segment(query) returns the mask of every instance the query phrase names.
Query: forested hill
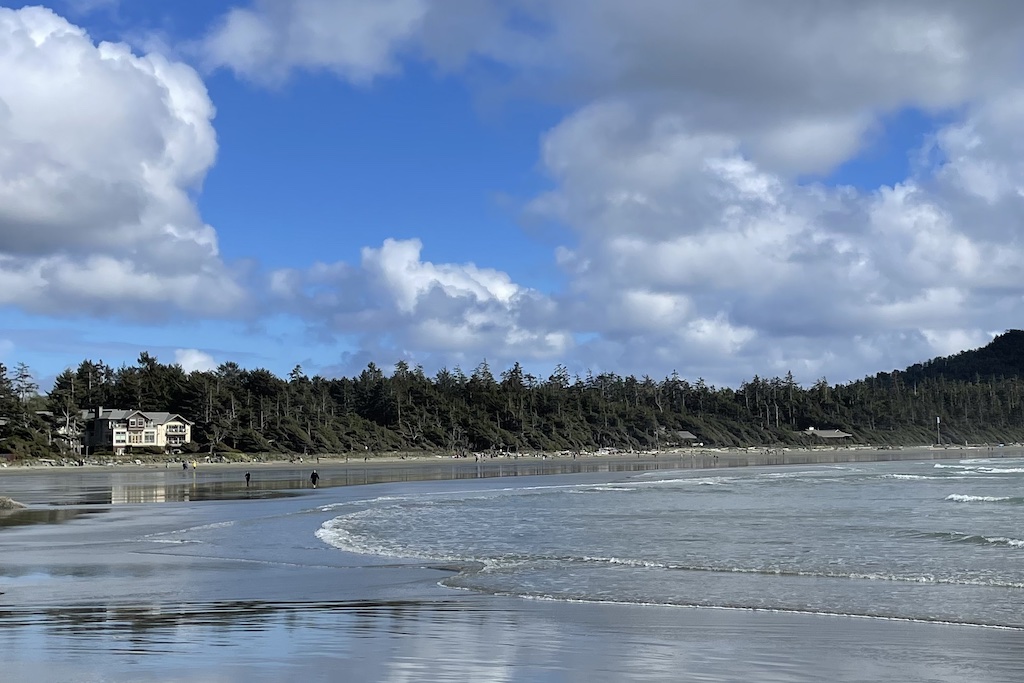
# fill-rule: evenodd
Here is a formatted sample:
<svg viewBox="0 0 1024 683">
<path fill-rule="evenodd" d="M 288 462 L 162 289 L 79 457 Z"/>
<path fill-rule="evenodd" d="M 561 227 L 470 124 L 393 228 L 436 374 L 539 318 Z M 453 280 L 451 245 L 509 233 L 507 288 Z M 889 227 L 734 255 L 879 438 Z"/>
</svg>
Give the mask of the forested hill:
<svg viewBox="0 0 1024 683">
<path fill-rule="evenodd" d="M 690 432 L 708 446 L 821 445 L 820 438 L 804 430 L 840 429 L 853 435 L 846 442 L 880 445 L 991 443 L 1024 441 L 1024 332 L 1012 329 L 985 347 L 845 384 L 831 384 L 824 378 L 802 387 L 792 377 L 752 378 L 735 387 L 720 387 L 674 374 L 660 379 L 603 373 L 572 376 L 561 364 L 546 378 L 527 373 L 518 363 L 495 376 L 485 361 L 468 374 L 456 367 L 427 376 L 422 369 L 399 361 L 389 373 L 371 364 L 356 377 L 308 377 L 298 365 L 285 379 L 263 369 L 245 369 L 230 361 L 211 371 L 186 372 L 177 364 L 163 364 L 144 351 L 136 364 L 115 368 L 89 359 L 59 375 L 49 395 L 39 396 L 30 369 L 22 363 L 10 372 L 0 363 L 0 453 L 19 457 L 61 454 L 68 448 L 58 432 L 80 428 L 79 411 L 100 406 L 180 413 L 194 423 L 195 448 L 210 452 L 369 453 L 402 450 L 461 452 L 664 448 L 684 443 L 679 432 Z"/>
<path fill-rule="evenodd" d="M 1024 377 L 1024 330 L 1010 330 L 995 337 L 992 342 L 982 348 L 965 351 L 946 357 L 941 357 L 914 365 L 901 372 L 904 381 L 917 381 L 942 378 L 946 380 L 975 381 Z"/>
</svg>

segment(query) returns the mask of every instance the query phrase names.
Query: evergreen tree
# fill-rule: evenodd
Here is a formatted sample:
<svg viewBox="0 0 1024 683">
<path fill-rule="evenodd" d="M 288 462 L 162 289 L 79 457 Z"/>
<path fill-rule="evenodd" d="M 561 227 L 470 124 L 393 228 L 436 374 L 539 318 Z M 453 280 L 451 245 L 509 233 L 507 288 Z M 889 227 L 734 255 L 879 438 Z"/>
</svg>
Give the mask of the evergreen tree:
<svg viewBox="0 0 1024 683">
<path fill-rule="evenodd" d="M 53 413 L 55 419 L 63 429 L 65 435 L 70 436 L 78 433 L 80 429 L 79 413 L 80 409 L 76 394 L 76 373 L 68 368 L 57 376 L 53 387 L 47 396 L 47 409 Z"/>
</svg>

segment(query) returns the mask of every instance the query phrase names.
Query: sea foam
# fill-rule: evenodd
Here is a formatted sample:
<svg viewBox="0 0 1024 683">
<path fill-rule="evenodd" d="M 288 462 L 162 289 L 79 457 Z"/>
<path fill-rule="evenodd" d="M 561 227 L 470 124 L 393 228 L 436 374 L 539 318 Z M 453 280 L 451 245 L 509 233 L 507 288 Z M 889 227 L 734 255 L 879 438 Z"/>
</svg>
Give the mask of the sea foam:
<svg viewBox="0 0 1024 683">
<path fill-rule="evenodd" d="M 1010 496 L 983 496 L 960 494 L 950 494 L 944 499 L 948 501 L 961 503 L 984 502 L 1005 502 L 1013 500 Z"/>
</svg>

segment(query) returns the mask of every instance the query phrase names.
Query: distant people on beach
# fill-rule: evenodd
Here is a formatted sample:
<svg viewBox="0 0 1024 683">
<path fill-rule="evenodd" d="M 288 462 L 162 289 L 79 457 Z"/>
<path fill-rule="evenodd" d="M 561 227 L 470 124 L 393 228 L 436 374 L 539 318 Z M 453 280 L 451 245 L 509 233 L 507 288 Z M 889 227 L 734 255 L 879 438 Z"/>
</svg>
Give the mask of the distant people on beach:
<svg viewBox="0 0 1024 683">
<path fill-rule="evenodd" d="M 187 462 L 183 461 L 182 462 L 182 466 L 183 470 L 187 470 L 188 469 L 188 465 Z"/>
<path fill-rule="evenodd" d="M 246 472 L 244 476 L 247 488 L 250 484 L 251 474 L 248 472 Z"/>
<path fill-rule="evenodd" d="M 310 476 L 310 480 L 313 488 L 317 488 L 318 482 L 320 477 L 316 470 L 313 470 Z"/>
</svg>

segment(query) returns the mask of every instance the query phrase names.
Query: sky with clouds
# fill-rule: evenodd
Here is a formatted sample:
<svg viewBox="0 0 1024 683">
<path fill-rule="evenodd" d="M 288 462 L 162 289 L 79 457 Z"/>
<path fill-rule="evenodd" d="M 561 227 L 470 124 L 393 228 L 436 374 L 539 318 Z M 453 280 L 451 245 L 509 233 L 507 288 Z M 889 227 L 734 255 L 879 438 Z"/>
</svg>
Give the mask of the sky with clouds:
<svg viewBox="0 0 1024 683">
<path fill-rule="evenodd" d="M 354 375 L 370 361 L 387 368 L 402 359 L 429 372 L 458 365 L 468 372 L 485 359 L 496 373 L 517 362 L 544 378 L 561 362 L 572 371 L 683 377 L 734 386 L 754 375 L 843 382 L 987 343 L 995 333 L 1022 326 L 1024 243 L 1024 3 L 1007 0 L 925 0 L 838 2 L 795 0 L 214 0 L 154 4 L 146 0 L 53 0 L 48 7 L 0 2 L 0 363 L 27 362 L 43 380 L 85 359 L 132 364 L 142 349 L 192 371 L 231 361 L 284 374 L 298 363 L 311 375 Z"/>
</svg>

